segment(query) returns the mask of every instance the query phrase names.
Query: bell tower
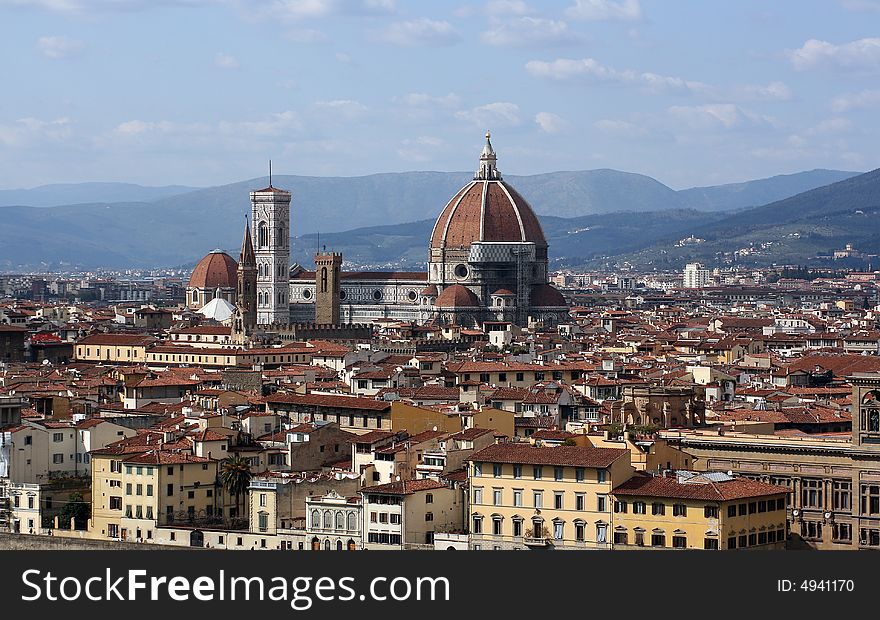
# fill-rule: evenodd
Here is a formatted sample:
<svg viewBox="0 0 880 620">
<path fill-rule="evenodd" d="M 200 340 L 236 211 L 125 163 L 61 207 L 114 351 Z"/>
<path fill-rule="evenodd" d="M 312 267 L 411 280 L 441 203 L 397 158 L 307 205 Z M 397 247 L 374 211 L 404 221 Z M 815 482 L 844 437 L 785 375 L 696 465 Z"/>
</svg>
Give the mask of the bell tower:
<svg viewBox="0 0 880 620">
<path fill-rule="evenodd" d="M 336 325 L 340 324 L 341 276 L 342 257 L 341 253 L 330 253 L 324 252 L 315 255 L 316 270 L 315 275 L 316 292 L 315 315 L 315 323 L 321 325 Z"/>
<path fill-rule="evenodd" d="M 254 249 L 257 273 L 257 325 L 275 324 L 287 325 L 290 321 L 289 294 L 289 269 L 290 212 L 291 192 L 272 187 L 270 167 L 269 187 L 250 193 L 255 240 Z"/>
</svg>

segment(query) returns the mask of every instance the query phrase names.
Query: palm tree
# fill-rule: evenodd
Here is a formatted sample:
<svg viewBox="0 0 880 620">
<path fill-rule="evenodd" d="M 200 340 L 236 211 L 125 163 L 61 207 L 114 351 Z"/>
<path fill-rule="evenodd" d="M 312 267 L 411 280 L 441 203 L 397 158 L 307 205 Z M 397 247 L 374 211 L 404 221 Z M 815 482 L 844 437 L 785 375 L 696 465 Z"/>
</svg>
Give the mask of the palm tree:
<svg viewBox="0 0 880 620">
<path fill-rule="evenodd" d="M 249 464 L 238 453 L 221 461 L 219 478 L 222 486 L 228 493 L 235 496 L 236 502 L 236 510 L 238 510 L 240 497 L 246 493 L 252 476 Z"/>
</svg>

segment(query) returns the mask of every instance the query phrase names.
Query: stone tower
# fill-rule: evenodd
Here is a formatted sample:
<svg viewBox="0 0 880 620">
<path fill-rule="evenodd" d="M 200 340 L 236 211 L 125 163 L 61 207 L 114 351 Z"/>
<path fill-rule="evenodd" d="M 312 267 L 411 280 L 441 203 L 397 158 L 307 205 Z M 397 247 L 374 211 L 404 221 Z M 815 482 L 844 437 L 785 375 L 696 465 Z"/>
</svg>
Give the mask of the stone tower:
<svg viewBox="0 0 880 620">
<path fill-rule="evenodd" d="M 290 324 L 289 295 L 289 263 L 290 209 L 291 196 L 290 192 L 272 187 L 271 182 L 267 188 L 250 193 L 254 231 L 254 250 L 257 272 L 257 324 L 261 325 L 274 324 Z"/>
<path fill-rule="evenodd" d="M 237 302 L 238 316 L 241 320 L 241 325 L 236 327 L 246 335 L 251 335 L 257 324 L 257 265 L 251 236 L 249 223 L 246 222 L 246 227 L 240 254 L 237 272 Z"/>
<path fill-rule="evenodd" d="M 315 324 L 336 325 L 340 324 L 340 307 L 341 291 L 340 284 L 342 257 L 341 253 L 323 253 L 315 254 L 316 274 Z"/>
</svg>

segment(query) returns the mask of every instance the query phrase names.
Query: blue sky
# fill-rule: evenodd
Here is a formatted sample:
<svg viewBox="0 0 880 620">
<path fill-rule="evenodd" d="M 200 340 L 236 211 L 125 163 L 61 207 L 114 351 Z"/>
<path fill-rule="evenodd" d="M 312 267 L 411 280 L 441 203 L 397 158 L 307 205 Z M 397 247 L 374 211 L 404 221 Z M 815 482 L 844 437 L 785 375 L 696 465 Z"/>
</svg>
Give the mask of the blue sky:
<svg viewBox="0 0 880 620">
<path fill-rule="evenodd" d="M 745 180 L 821 167 L 864 171 L 880 166 L 877 123 L 880 101 L 880 0 L 705 1 L 679 0 L 490 0 L 482 2 L 379 0 L 0 0 L 0 63 L 4 84 L 0 105 L 0 188 L 18 188 L 56 182 L 122 181 L 153 185 L 215 185 L 263 175 L 270 157 L 278 174 L 354 176 L 379 172 L 474 169 L 485 129 L 491 129 L 502 173 L 529 174 L 559 170 L 611 168 L 650 175 L 675 188 Z"/>
</svg>

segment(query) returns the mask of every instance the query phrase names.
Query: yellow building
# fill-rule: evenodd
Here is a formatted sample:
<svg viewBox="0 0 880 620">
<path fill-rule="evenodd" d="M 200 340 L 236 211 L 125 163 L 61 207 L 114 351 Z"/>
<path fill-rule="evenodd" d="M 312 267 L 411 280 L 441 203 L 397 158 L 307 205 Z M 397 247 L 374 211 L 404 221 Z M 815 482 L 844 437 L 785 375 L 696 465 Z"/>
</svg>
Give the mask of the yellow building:
<svg viewBox="0 0 880 620">
<path fill-rule="evenodd" d="M 183 523 L 217 514 L 218 499 L 216 495 L 217 461 L 182 452 L 123 444 L 92 453 L 92 515 L 89 531 L 91 537 L 152 542 L 156 528 L 160 525 Z"/>
<path fill-rule="evenodd" d="M 140 334 L 94 334 L 77 341 L 75 349 L 75 360 L 80 361 L 109 362 L 131 364 L 144 363 L 146 359 L 146 349 L 156 341 L 154 338 Z"/>
<path fill-rule="evenodd" d="M 524 443 L 501 443 L 489 446 L 473 454 L 470 459 L 470 548 L 475 549 L 519 549 L 551 547 L 561 549 L 607 549 L 611 547 L 611 493 L 613 488 L 631 477 L 630 450 L 624 449 L 568 446 L 550 447 L 537 447 Z"/>
<path fill-rule="evenodd" d="M 717 472 L 704 474 L 681 471 L 663 475 L 640 474 L 613 489 L 613 545 L 615 549 L 635 548 L 724 550 L 750 548 L 783 549 L 787 538 L 786 507 L 788 492 L 787 488 Z"/>
</svg>

